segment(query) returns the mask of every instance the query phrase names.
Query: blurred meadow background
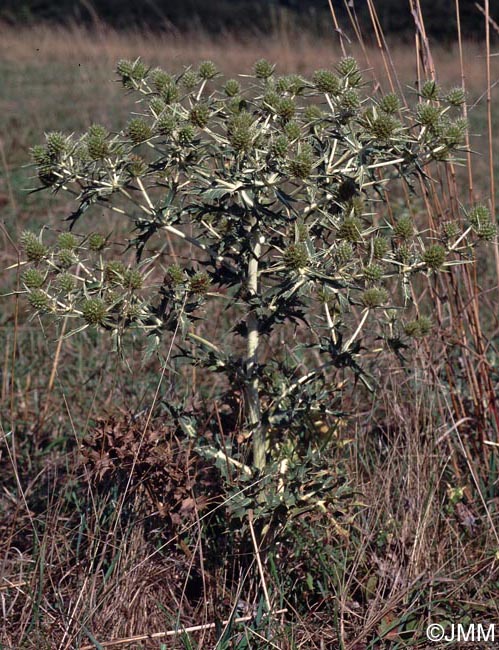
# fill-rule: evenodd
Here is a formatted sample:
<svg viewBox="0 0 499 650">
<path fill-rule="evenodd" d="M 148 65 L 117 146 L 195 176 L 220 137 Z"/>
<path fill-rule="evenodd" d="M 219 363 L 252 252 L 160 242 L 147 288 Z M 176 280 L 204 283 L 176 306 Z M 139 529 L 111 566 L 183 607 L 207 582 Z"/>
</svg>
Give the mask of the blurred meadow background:
<svg viewBox="0 0 499 650">
<path fill-rule="evenodd" d="M 429 647 L 423 630 L 428 622 L 497 622 L 499 597 L 499 408 L 499 254 L 496 241 L 478 246 L 475 262 L 421 288 L 435 325 L 430 340 L 415 341 L 403 373 L 396 358 L 377 359 L 371 369 L 376 379 L 376 393 L 350 388 L 341 395 L 343 417 L 316 424 L 314 435 L 330 435 L 327 453 L 331 467 L 339 468 L 353 491 L 350 500 L 338 502 L 335 512 L 313 509 L 294 518 L 275 548 L 266 549 L 261 572 L 255 566 L 259 548 L 250 544 L 243 559 L 235 551 L 239 535 L 208 504 L 222 504 L 226 495 L 216 493 L 218 482 L 196 466 L 182 440 L 170 466 L 163 467 L 173 483 L 166 505 L 175 516 L 161 517 L 140 491 L 123 504 L 118 483 L 102 488 L 86 466 L 81 443 L 104 431 L 133 435 L 144 425 L 162 434 L 162 412 L 151 409 L 161 368 L 154 358 L 142 363 L 138 345 L 123 363 L 91 330 L 67 339 L 63 327 L 29 316 L 20 289 L 18 236 L 25 229 L 61 232 L 74 206 L 59 194 L 28 192 L 38 186 L 29 151 L 48 131 L 82 132 L 92 123 L 103 123 L 110 131 L 121 128 L 134 107 L 134 96 L 125 93 L 114 72 L 120 58 L 137 59 L 174 73 L 209 59 L 228 77 L 251 73 L 256 60 L 267 58 L 280 74 L 297 73 L 309 79 L 316 69 L 331 68 L 345 53 L 356 58 L 375 96 L 392 90 L 414 105 L 422 81 L 434 77 L 445 90 L 464 85 L 469 126 L 468 149 L 449 172 L 435 174 L 434 193 L 421 194 L 417 218 L 422 229 L 457 214 L 461 205 L 486 204 L 495 220 L 499 174 L 499 7 L 496 2 L 439 2 L 374 0 L 293 2 L 210 1 L 120 3 L 102 0 L 58 3 L 4 0 L 0 7 L 0 254 L 2 299 L 0 303 L 0 605 L 0 646 L 1 650 L 72 648 L 323 648 L 355 650 Z M 279 614 L 262 616 L 262 591 L 270 591 Z M 105 215 L 102 229 L 119 234 L 121 225 Z M 207 505 L 201 512 L 196 505 L 205 484 Z M 166 631 L 195 626 L 200 629 L 165 636 Z M 204 381 L 192 375 L 191 394 Z M 212 408 L 209 392 L 202 396 L 208 411 Z M 393 210 L 400 209 L 401 197 L 393 197 Z"/>
</svg>

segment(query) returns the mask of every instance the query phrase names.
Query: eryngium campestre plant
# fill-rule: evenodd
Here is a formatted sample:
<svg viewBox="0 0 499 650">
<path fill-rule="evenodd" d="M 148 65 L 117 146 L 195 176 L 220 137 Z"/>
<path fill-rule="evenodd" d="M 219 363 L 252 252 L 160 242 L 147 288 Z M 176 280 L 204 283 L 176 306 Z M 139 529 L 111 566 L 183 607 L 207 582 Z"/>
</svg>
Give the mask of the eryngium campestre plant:
<svg viewBox="0 0 499 650">
<path fill-rule="evenodd" d="M 422 87 L 415 112 L 403 108 L 395 94 L 373 99 L 354 60 L 348 57 L 331 69 L 320 69 L 308 80 L 297 75 L 277 76 L 273 64 L 257 61 L 252 75 L 224 82 L 210 60 L 177 75 L 146 67 L 141 61 L 119 61 L 117 71 L 125 89 L 137 92 L 138 108 L 121 130 L 113 134 L 95 124 L 82 136 L 48 135 L 46 145 L 32 149 L 42 184 L 56 191 L 77 192 L 77 205 L 69 220 L 73 229 L 93 209 L 128 217 L 138 265 L 130 267 L 105 252 L 110 233 L 60 237 L 58 246 L 50 250 L 37 234 L 26 233 L 21 237 L 27 263 L 40 268 L 23 274 L 24 289 L 34 310 L 77 319 L 78 328 L 95 327 L 111 333 L 119 344 L 128 329 L 141 330 L 150 350 L 169 349 L 173 336 L 183 359 L 224 375 L 245 397 L 247 438 L 253 441 L 252 463 L 260 470 L 279 449 L 275 431 L 300 432 L 304 417 L 327 410 L 336 371 L 347 369 L 368 383 L 358 357 L 371 339 L 384 338 L 390 350 L 397 338 L 418 338 L 431 332 L 431 323 L 423 317 L 395 326 L 393 307 L 406 307 L 411 301 L 409 287 L 414 275 L 444 272 L 470 252 L 469 235 L 488 240 L 495 235 L 495 222 L 484 207 L 470 208 L 467 230 L 462 234 L 458 219 L 451 236 L 426 230 L 419 234 L 412 213 L 384 209 L 385 190 L 406 184 L 413 192 L 415 177 L 430 183 L 424 172 L 431 161 L 447 161 L 460 147 L 463 122 L 450 120 L 465 96 L 455 88 L 445 97 L 432 81 Z M 302 329 L 306 347 L 288 339 L 289 352 L 263 360 L 259 354 L 260 343 L 276 331 L 285 338 L 285 322 Z M 198 335 L 199 320 L 219 303 L 231 320 L 227 328 L 208 329 L 210 340 Z M 190 250 L 171 259 L 166 239 Z M 236 462 L 248 462 L 245 449 L 233 450 Z M 247 341 L 244 355 L 238 337 Z"/>
</svg>

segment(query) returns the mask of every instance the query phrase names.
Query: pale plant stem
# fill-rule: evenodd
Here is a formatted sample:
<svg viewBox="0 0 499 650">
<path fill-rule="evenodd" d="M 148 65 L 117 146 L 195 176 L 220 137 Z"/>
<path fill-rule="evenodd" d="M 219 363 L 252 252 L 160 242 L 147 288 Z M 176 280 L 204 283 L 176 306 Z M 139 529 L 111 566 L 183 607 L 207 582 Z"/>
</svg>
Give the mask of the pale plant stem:
<svg viewBox="0 0 499 650">
<path fill-rule="evenodd" d="M 490 17 L 489 0 L 485 0 L 484 8 L 486 41 L 486 73 L 487 93 L 486 97 L 487 107 L 488 143 L 490 191 L 490 203 L 491 213 L 495 219 L 495 190 L 494 167 L 493 136 L 492 107 L 492 103 L 491 64 L 490 24 Z M 497 241 L 494 244 L 494 252 L 497 277 L 499 281 L 499 245 Z"/>
<path fill-rule="evenodd" d="M 369 313 L 369 309 L 366 309 L 360 322 L 355 332 L 354 333 L 345 345 L 343 349 L 344 352 L 348 351 L 350 347 L 357 337 L 362 329 L 363 326 L 367 318 Z"/>
<path fill-rule="evenodd" d="M 261 424 L 261 414 L 259 396 L 259 384 L 256 372 L 258 360 L 259 330 L 259 323 L 255 310 L 251 307 L 247 319 L 247 343 L 246 366 L 247 379 L 246 386 L 247 414 L 253 437 L 253 463 L 257 469 L 264 469 L 266 462 L 265 433 Z M 258 275 L 259 257 L 261 253 L 261 245 L 258 231 L 252 237 L 250 257 L 248 265 L 248 289 L 251 295 L 256 296 L 258 289 Z"/>
</svg>

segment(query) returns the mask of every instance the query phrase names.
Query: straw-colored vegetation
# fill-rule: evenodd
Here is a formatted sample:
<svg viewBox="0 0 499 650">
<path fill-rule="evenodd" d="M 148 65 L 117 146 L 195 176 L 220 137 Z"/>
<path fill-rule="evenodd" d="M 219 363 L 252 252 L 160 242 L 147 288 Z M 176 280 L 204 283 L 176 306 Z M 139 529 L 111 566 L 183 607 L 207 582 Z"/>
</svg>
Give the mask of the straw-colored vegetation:
<svg viewBox="0 0 499 650">
<path fill-rule="evenodd" d="M 235 393 L 229 406 L 213 399 L 223 384 L 192 366 L 176 377 L 154 356 L 143 363 L 139 340 L 127 348 L 125 363 L 92 328 L 66 339 L 73 323 L 29 317 L 19 268 L 21 232 L 29 229 L 55 241 L 75 205 L 65 194 L 26 193 L 38 184 L 29 151 L 48 131 L 81 132 L 97 121 L 112 131 L 123 127 L 136 104 L 115 79 L 116 60 L 137 57 L 173 72 L 211 58 L 227 76 L 247 71 L 262 57 L 276 63 L 280 73 L 295 72 L 311 77 L 314 69 L 332 67 L 343 54 L 336 32 L 329 43 L 286 31 L 247 42 L 236 36 L 121 34 L 99 27 L 90 32 L 75 28 L 0 29 L 0 179 L 2 298 L 0 317 L 2 351 L 0 417 L 0 558 L 0 650 L 72 648 L 334 648 L 364 650 L 428 647 L 424 629 L 428 623 L 497 621 L 499 585 L 498 480 L 499 412 L 496 400 L 499 379 L 498 262 L 496 241 L 480 243 L 473 253 L 475 263 L 450 267 L 419 281 L 417 310 L 432 317 L 431 337 L 409 339 L 391 355 L 374 347 L 365 360 L 374 381 L 374 393 L 355 382 L 348 368 L 340 369 L 322 418 L 311 418 L 302 445 L 319 443 L 327 469 L 323 479 L 335 485 L 328 498 L 298 511 L 278 507 L 264 529 L 237 494 L 244 477 L 230 467 L 225 478 L 194 451 L 183 421 L 171 428 L 167 406 L 181 399 L 185 408 L 203 422 L 198 435 L 244 446 L 247 432 L 239 428 L 244 399 Z M 460 153 L 461 164 L 432 168 L 432 182 L 417 184 L 414 197 L 399 191 L 388 197 L 385 216 L 390 224 L 408 209 L 424 239 L 439 238 L 448 221 L 465 227 L 471 205 L 481 204 L 495 215 L 494 167 L 497 163 L 499 57 L 484 43 L 457 43 L 449 49 L 426 43 L 421 33 L 413 46 L 394 44 L 389 48 L 342 42 L 371 82 L 373 97 L 393 91 L 415 105 L 414 89 L 435 73 L 442 88 L 466 85 L 470 153 Z M 118 244 L 128 229 L 103 210 L 89 223 Z M 222 308 L 203 315 L 201 333 L 220 332 L 226 316 Z M 295 332 L 291 327 L 263 355 L 292 354 Z M 181 265 L 193 250 L 173 246 L 168 253 Z M 258 506 L 258 485 L 246 487 Z M 126 250 L 122 260 L 130 264 L 134 257 Z M 302 477 L 307 487 L 316 477 Z"/>
</svg>

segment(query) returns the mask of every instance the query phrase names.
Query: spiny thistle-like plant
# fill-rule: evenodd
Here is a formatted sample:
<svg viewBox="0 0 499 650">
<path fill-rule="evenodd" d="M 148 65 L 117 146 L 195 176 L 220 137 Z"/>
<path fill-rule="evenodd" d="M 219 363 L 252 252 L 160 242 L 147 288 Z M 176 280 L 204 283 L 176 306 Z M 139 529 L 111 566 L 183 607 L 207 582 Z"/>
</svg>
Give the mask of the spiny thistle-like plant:
<svg viewBox="0 0 499 650">
<path fill-rule="evenodd" d="M 412 192 L 416 178 L 429 182 L 424 170 L 433 161 L 447 161 L 462 145 L 466 128 L 461 119 L 448 117 L 465 100 L 460 88 L 451 90 L 445 97 L 434 82 L 424 84 L 416 110 L 403 109 L 393 93 L 376 100 L 363 90 L 362 74 L 353 58 L 345 58 L 333 69 L 317 70 L 309 81 L 297 75 L 277 76 L 273 64 L 259 60 L 244 85 L 232 78 L 223 83 L 214 63 L 207 61 L 176 76 L 138 61 L 120 61 L 117 70 L 124 88 L 137 94 L 137 111 L 116 134 L 95 123 L 81 137 L 49 133 L 45 145 L 32 149 L 41 184 L 57 191 L 77 192 L 77 207 L 69 218 L 72 229 L 94 208 L 128 218 L 138 262 L 130 267 L 106 254 L 107 238 L 103 233 L 63 233 L 51 249 L 35 233 L 24 233 L 21 240 L 29 267 L 21 276 L 31 307 L 40 312 L 77 318 L 76 330 L 94 326 L 110 333 L 120 345 L 127 330 L 143 331 L 151 350 L 169 349 L 173 336 L 182 359 L 223 375 L 244 395 L 246 437 L 252 444 L 252 464 L 260 471 L 287 446 L 279 431 L 299 433 L 307 417 L 328 412 L 336 370 L 348 368 L 368 385 L 359 357 L 369 331 L 385 339 L 389 350 L 403 337 L 419 338 L 431 332 L 431 322 L 423 316 L 400 325 L 393 317 L 411 302 L 410 282 L 418 274 L 433 275 L 469 258 L 470 234 L 486 240 L 495 237 L 494 220 L 483 205 L 470 209 L 464 233 L 459 222 L 443 224 L 442 232 L 418 233 L 411 213 L 390 216 L 383 203 L 387 190 L 406 183 Z M 304 333 L 287 343 L 293 352 L 262 361 L 260 344 L 276 330 L 286 336 L 285 322 Z M 229 306 L 231 321 L 226 331 L 212 331 L 210 341 L 197 333 L 198 322 L 216 302 Z M 167 240 L 198 252 L 196 262 L 180 265 L 168 256 Z M 240 467 L 250 456 L 238 447 L 230 460 Z M 243 354 L 238 337 L 246 341 Z"/>
</svg>

